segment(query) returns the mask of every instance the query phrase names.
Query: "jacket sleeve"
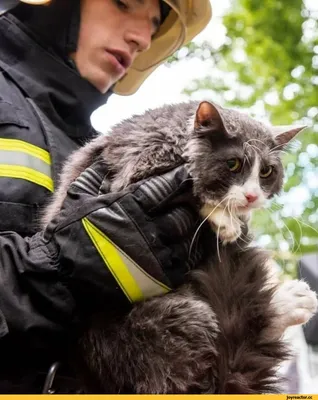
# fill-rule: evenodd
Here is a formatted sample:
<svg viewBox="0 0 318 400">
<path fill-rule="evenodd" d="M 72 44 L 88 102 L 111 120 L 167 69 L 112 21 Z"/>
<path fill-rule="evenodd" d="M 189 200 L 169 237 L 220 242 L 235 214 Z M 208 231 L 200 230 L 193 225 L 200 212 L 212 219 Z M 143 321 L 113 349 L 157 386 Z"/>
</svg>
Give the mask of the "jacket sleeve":
<svg viewBox="0 0 318 400">
<path fill-rule="evenodd" d="M 66 286 L 59 280 L 55 257 L 49 254 L 47 248 L 43 245 L 40 233 L 30 238 L 24 238 L 13 232 L 2 232 L 0 236 L 0 338 L 10 335 L 23 335 L 28 338 L 29 343 L 34 342 L 38 348 L 40 342 L 62 334 L 65 330 L 74 320 L 75 303 Z"/>
</svg>

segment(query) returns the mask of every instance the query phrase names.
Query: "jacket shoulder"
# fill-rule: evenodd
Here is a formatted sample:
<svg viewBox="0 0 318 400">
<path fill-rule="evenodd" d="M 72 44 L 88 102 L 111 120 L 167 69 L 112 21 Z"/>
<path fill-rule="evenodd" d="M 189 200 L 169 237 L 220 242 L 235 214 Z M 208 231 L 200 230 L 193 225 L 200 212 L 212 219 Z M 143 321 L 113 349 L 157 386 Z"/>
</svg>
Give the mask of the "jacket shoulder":
<svg viewBox="0 0 318 400">
<path fill-rule="evenodd" d="M 39 217 L 39 209 L 47 200 L 53 190 L 53 181 L 51 175 L 51 159 L 45 137 L 39 122 L 33 113 L 28 100 L 19 88 L 5 73 L 0 71 L 0 215 L 7 218 L 1 218 L 0 225 L 0 230 L 16 231 L 22 235 L 34 234 L 37 230 L 36 223 Z"/>
</svg>

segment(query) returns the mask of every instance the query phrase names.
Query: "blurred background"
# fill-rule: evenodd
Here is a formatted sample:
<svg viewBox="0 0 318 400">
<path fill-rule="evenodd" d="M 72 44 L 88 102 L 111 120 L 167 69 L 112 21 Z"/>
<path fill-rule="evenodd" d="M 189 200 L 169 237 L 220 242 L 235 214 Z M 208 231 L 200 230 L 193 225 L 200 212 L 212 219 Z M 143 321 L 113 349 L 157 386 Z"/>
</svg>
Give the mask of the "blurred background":
<svg viewBox="0 0 318 400">
<path fill-rule="evenodd" d="M 136 95 L 126 97 L 112 96 L 107 104 L 94 112 L 92 122 L 97 130 L 107 133 L 111 126 L 122 119 L 166 103 L 174 103 L 191 99 L 209 100 L 246 111 L 258 119 L 280 125 L 294 124 L 308 126 L 284 157 L 286 176 L 283 193 L 271 202 L 267 208 L 254 214 L 253 224 L 256 240 L 262 245 L 272 250 L 284 277 L 293 278 L 302 273 L 297 261 L 302 257 L 318 251 L 318 0 L 268 0 L 264 3 L 257 0 L 213 0 L 213 17 L 211 23 L 190 45 L 180 50 L 164 65 L 159 68 L 143 85 Z M 288 334 L 298 351 L 298 355 L 290 364 L 283 366 L 283 373 L 290 378 L 285 392 L 294 393 L 318 393 L 318 324 L 313 340 L 306 340 L 301 329 L 294 329 Z M 318 281 L 318 262 L 309 267 L 313 270 L 314 278 Z"/>
</svg>

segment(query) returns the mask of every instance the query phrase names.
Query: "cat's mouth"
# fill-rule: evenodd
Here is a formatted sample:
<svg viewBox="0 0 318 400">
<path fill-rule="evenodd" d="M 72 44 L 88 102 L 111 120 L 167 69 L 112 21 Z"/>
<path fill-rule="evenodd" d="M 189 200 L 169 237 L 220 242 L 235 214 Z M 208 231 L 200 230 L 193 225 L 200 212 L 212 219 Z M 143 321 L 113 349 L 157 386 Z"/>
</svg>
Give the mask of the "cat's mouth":
<svg viewBox="0 0 318 400">
<path fill-rule="evenodd" d="M 251 211 L 252 207 L 253 208 L 250 204 L 246 204 L 245 206 L 237 206 L 236 209 L 238 213 L 245 213 Z"/>
<path fill-rule="evenodd" d="M 256 209 L 260 209 L 262 206 L 262 204 L 258 203 L 249 203 L 245 205 L 242 205 L 236 206 L 236 209 L 237 213 L 245 213 L 250 212 Z"/>
</svg>

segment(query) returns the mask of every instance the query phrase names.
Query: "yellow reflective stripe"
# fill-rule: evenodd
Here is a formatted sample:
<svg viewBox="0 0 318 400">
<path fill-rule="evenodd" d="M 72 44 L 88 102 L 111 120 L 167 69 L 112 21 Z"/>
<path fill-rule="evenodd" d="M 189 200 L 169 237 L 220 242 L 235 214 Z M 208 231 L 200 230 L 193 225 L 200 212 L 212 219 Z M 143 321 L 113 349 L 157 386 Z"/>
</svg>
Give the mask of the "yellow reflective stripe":
<svg viewBox="0 0 318 400">
<path fill-rule="evenodd" d="M 148 274 L 117 246 L 102 232 L 85 217 L 82 221 L 84 227 L 91 240 L 108 268 L 130 302 L 134 302 L 139 301 L 145 298 L 169 292 L 170 288 L 155 279 Z"/>
<path fill-rule="evenodd" d="M 117 251 L 115 247 L 110 241 L 107 237 L 85 218 L 82 221 L 85 229 L 108 268 L 125 294 L 131 302 L 134 302 L 142 299 L 143 297 L 142 293 L 140 289 L 135 281 L 129 272 L 126 266 L 122 261 L 120 256 Z"/>
<path fill-rule="evenodd" d="M 19 139 L 8 139 L 0 138 L 0 177 L 23 179 L 44 187 L 53 193 L 54 185 L 51 176 L 51 158 L 49 152 L 39 147 Z"/>
<path fill-rule="evenodd" d="M 17 178 L 27 180 L 34 183 L 42 186 L 53 192 L 54 188 L 53 180 L 46 175 L 33 169 L 27 167 L 16 165 L 12 165 L 0 164 L 0 177 Z"/>
<path fill-rule="evenodd" d="M 51 158 L 49 152 L 34 145 L 21 140 L 15 139 L 5 139 L 1 138 L 0 141 L 0 150 L 15 151 L 20 151 L 27 154 L 40 159 L 46 163 L 50 165 L 51 165 Z"/>
</svg>

